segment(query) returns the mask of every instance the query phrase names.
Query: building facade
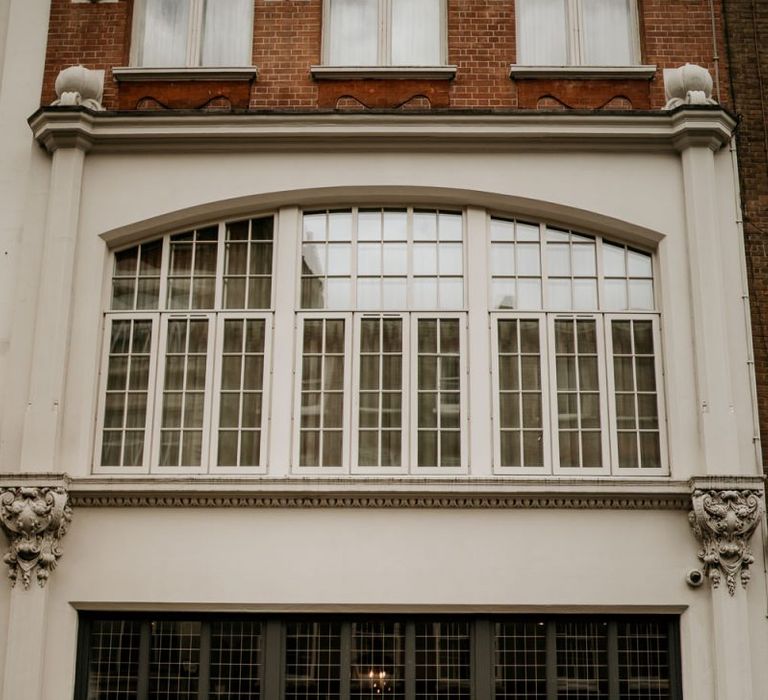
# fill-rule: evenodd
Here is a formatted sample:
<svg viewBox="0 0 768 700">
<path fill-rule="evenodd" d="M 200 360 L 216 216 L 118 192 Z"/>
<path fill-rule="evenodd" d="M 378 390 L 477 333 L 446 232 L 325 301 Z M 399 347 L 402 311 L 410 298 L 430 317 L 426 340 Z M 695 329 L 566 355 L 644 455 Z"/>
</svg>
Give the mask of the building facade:
<svg viewBox="0 0 768 700">
<path fill-rule="evenodd" d="M 477 0 L 97 0 L 4 1 L 0 3 L 0 146 L 3 155 L 0 283 L 0 513 L 11 585 L 0 588 L 1 700 L 71 698 L 668 698 L 761 699 L 768 688 L 768 605 L 762 460 L 736 139 L 743 59 L 726 18 L 737 2 Z"/>
</svg>

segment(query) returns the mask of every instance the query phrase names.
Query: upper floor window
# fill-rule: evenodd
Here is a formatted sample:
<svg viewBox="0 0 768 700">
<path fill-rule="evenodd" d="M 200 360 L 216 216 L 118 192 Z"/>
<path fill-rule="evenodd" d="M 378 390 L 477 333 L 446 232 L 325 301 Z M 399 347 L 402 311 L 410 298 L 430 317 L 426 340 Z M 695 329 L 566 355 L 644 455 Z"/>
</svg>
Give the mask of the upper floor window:
<svg viewBox="0 0 768 700">
<path fill-rule="evenodd" d="M 403 66 L 419 66 L 438 65 L 444 63 L 445 0 L 325 0 L 325 61 L 328 65 L 347 66 L 371 66 L 380 65 Z"/>
<path fill-rule="evenodd" d="M 251 64 L 253 0 L 136 0 L 134 13 L 133 65 L 147 67 L 245 66 Z"/>
<path fill-rule="evenodd" d="M 522 65 L 559 66 L 575 65 L 592 66 L 626 66 L 638 63 L 638 54 L 635 0 L 516 0 L 517 24 L 517 63 Z"/>
<path fill-rule="evenodd" d="M 275 232 L 273 215 L 226 221 L 168 235 L 114 252 L 104 327 L 102 370 L 95 458 L 97 472 L 260 474 L 268 470 L 268 445 L 276 474 L 467 474 L 660 475 L 667 468 L 660 322 L 652 253 L 579 230 L 491 215 L 471 217 L 458 210 L 366 206 L 303 211 L 300 225 Z M 469 415 L 473 388 L 484 385 L 493 399 Z"/>
</svg>

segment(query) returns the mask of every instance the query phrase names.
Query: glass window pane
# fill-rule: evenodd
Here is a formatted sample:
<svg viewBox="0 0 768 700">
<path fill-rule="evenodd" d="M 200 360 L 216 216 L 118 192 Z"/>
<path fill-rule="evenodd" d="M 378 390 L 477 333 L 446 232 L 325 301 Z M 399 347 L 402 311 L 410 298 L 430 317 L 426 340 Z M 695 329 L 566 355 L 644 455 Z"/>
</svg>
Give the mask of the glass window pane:
<svg viewBox="0 0 768 700">
<path fill-rule="evenodd" d="M 604 241 L 602 246 L 603 252 L 603 269 L 606 277 L 626 277 L 625 251 L 625 247 L 614 245 Z"/>
<path fill-rule="evenodd" d="M 653 284 L 651 280 L 641 280 L 629 279 L 629 309 L 650 310 L 654 308 L 653 291 Z"/>
<path fill-rule="evenodd" d="M 627 250 L 628 264 L 628 273 L 630 277 L 644 277 L 648 278 L 652 277 L 652 269 L 651 256 L 647 254 L 631 250 Z"/>
<path fill-rule="evenodd" d="M 370 244 L 358 243 L 357 268 L 357 275 L 378 275 L 382 274 L 381 244 L 377 243 Z"/>
<path fill-rule="evenodd" d="M 333 241 L 350 241 L 352 230 L 352 216 L 351 212 L 330 212 L 327 219 L 328 233 L 328 240 Z"/>
<path fill-rule="evenodd" d="M 583 0 L 580 4 L 581 9 L 583 60 L 585 65 L 630 65 L 634 63 L 632 35 L 632 23 L 630 17 L 631 6 L 629 0 Z"/>
<path fill-rule="evenodd" d="M 596 272 L 595 255 L 595 248 L 594 244 L 581 244 L 572 246 L 573 268 L 573 275 L 579 277 L 588 277 L 595 276 Z"/>
<path fill-rule="evenodd" d="M 491 218 L 491 241 L 505 241 L 514 242 L 515 238 L 515 225 L 513 221 L 508 221 L 495 218 Z"/>
<path fill-rule="evenodd" d="M 548 286 L 548 307 L 552 309 L 567 310 L 572 308 L 571 293 L 571 279 L 550 279 Z"/>
<path fill-rule="evenodd" d="M 573 279 L 573 308 L 576 310 L 590 310 L 597 309 L 597 284 L 595 279 Z"/>
<path fill-rule="evenodd" d="M 515 245 L 511 243 L 509 244 L 497 244 L 492 247 L 491 252 L 491 270 L 493 275 L 502 276 L 510 276 L 515 275 Z"/>
<path fill-rule="evenodd" d="M 517 267 L 519 275 L 534 276 L 540 275 L 539 244 L 517 244 Z"/>
<path fill-rule="evenodd" d="M 397 244 L 389 243 L 384 245 L 383 250 L 383 258 L 382 273 L 386 275 L 405 275 L 407 272 L 407 248 L 406 244 Z M 361 274 L 359 270 L 357 274 Z"/>
<path fill-rule="evenodd" d="M 441 63 L 441 41 L 442 31 L 440 19 L 440 0 L 392 0 L 392 9 L 391 52 L 393 65 L 437 65 Z"/>
<path fill-rule="evenodd" d="M 625 279 L 606 279 L 604 283 L 605 295 L 603 303 L 605 309 L 611 311 L 618 311 L 627 309 L 627 284 Z"/>
<path fill-rule="evenodd" d="M 571 272 L 571 263 L 570 258 L 571 248 L 568 244 L 549 243 L 546 248 L 548 274 L 552 276 L 570 276 Z"/>
<path fill-rule="evenodd" d="M 354 66 L 375 65 L 378 61 L 378 0 L 331 0 L 328 36 L 328 56 L 330 65 Z"/>
<path fill-rule="evenodd" d="M 184 66 L 187 61 L 187 45 L 189 26 L 190 3 L 186 0 L 145 0 L 144 8 L 143 29 L 138 60 L 140 66 L 157 67 Z"/>
<path fill-rule="evenodd" d="M 201 66 L 251 66 L 251 52 L 253 31 L 252 20 L 253 0 L 206 0 L 202 42 L 202 51 Z"/>
<path fill-rule="evenodd" d="M 516 9 L 517 17 L 517 35 L 518 45 L 517 63 L 524 65 L 564 65 L 568 64 L 567 55 L 566 0 L 517 0 Z"/>
<path fill-rule="evenodd" d="M 327 269 L 327 275 L 349 275 L 351 272 L 351 246 L 348 244 L 328 244 Z"/>
<path fill-rule="evenodd" d="M 416 275 L 436 275 L 438 270 L 437 263 L 437 246 L 433 244 L 415 244 L 413 251 L 413 273 Z"/>
</svg>

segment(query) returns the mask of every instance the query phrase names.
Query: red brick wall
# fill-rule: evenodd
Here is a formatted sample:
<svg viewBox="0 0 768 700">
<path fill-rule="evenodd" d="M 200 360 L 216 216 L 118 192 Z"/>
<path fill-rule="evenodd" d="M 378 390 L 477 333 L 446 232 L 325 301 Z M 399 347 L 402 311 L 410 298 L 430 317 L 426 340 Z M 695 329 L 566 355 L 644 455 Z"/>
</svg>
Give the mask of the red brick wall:
<svg viewBox="0 0 768 700">
<path fill-rule="evenodd" d="M 725 6 L 731 86 L 735 111 L 740 115 L 737 140 L 747 265 L 752 317 L 753 342 L 755 355 L 758 401 L 764 460 L 768 465 L 768 3 L 760 0 L 726 0 Z"/>
<path fill-rule="evenodd" d="M 424 105 L 428 99 L 434 107 L 493 110 L 532 106 L 596 108 L 605 106 L 623 108 L 661 108 L 665 102 L 661 69 L 690 62 L 707 66 L 714 73 L 715 65 L 709 0 L 638 0 L 644 64 L 656 64 L 659 70 L 652 83 L 641 82 L 540 81 L 536 84 L 526 83 L 519 94 L 518 84 L 508 78 L 509 64 L 515 61 L 515 21 L 513 0 L 448 0 L 448 60 L 459 68 L 455 80 L 448 84 L 415 85 L 411 106 Z M 405 86 L 387 81 L 357 81 L 329 86 L 312 80 L 308 67 L 321 63 L 321 30 L 322 0 L 254 0 L 253 63 L 259 68 L 259 77 L 250 90 L 250 109 L 302 109 L 327 108 L 335 95 L 366 96 L 369 103 L 378 107 L 394 107 L 402 103 Z M 120 0 L 116 3 L 73 3 L 69 0 L 52 0 L 48 49 L 42 99 L 44 105 L 55 99 L 53 84 L 60 69 L 76 63 L 106 70 L 104 105 L 111 109 L 153 101 L 132 98 L 138 94 L 135 85 L 118 100 L 118 86 L 111 77 L 110 67 L 128 64 L 129 55 L 132 0 Z M 722 34 L 721 1 L 715 0 L 720 74 L 726 76 L 727 64 Z M 162 86 L 153 85 L 147 95 L 161 106 L 172 93 L 177 107 L 185 88 L 177 84 L 164 95 Z M 200 106 L 199 89 L 189 86 L 189 107 Z M 721 101 L 730 104 L 726 82 L 721 80 Z"/>
</svg>

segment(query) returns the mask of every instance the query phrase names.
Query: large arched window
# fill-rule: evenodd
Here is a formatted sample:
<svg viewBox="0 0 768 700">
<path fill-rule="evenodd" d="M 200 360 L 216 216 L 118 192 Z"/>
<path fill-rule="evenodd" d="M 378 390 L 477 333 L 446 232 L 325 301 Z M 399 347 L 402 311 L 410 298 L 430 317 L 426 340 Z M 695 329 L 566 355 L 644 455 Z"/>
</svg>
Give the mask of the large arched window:
<svg viewBox="0 0 768 700">
<path fill-rule="evenodd" d="M 290 471 L 297 474 L 500 474 L 637 475 L 662 473 L 666 466 L 659 323 L 651 253 L 581 231 L 487 214 L 484 228 L 460 210 L 405 207 L 356 207 L 304 211 L 299 232 L 277 230 L 273 215 L 228 221 L 167 235 L 114 253 L 107 312 L 95 468 L 102 473 L 269 473 L 267 443 L 271 425 L 290 446 Z M 289 316 L 274 316 L 273 277 L 284 274 L 297 281 Z M 270 384 L 278 380 L 280 393 L 292 390 L 292 408 L 277 416 L 270 403 Z M 470 442 L 492 441 L 492 465 L 471 465 Z M 272 377 L 271 354 L 294 356 L 292 376 Z M 484 412 L 469 410 L 472 390 L 485 384 L 492 398 Z M 274 324 L 293 335 L 293 347 L 273 347 Z"/>
</svg>

